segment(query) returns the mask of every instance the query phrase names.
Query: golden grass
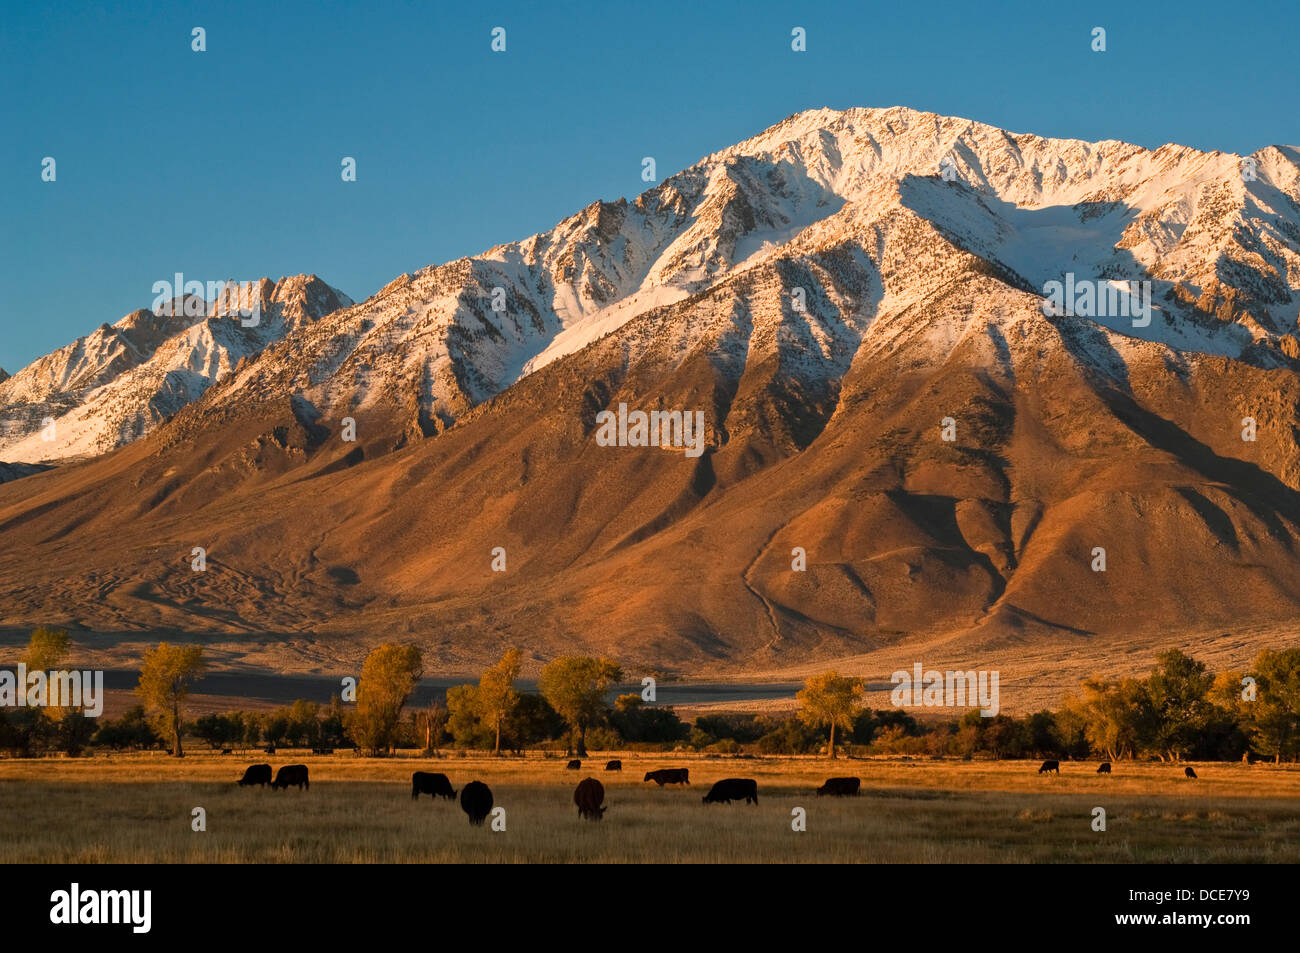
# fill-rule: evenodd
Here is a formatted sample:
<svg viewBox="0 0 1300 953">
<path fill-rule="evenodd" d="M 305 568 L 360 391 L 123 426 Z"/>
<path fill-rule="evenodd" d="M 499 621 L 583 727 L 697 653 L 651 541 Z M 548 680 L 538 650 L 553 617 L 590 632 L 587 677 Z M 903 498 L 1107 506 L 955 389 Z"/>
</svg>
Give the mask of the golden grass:
<svg viewBox="0 0 1300 953">
<path fill-rule="evenodd" d="M 974 862 L 1300 862 L 1300 767 L 1197 764 L 1198 781 L 1184 780 L 1181 766 L 1117 763 L 1114 777 L 1096 776 L 1094 764 L 1063 762 L 1062 777 L 1036 775 L 1037 763 L 773 758 L 742 760 L 622 754 L 622 774 L 603 772 L 606 754 L 587 760 L 582 771 L 566 771 L 564 759 L 467 757 L 370 759 L 285 752 L 228 757 L 200 753 L 179 761 L 159 755 L 0 761 L 0 862 L 263 862 Z M 443 771 L 458 790 L 470 779 L 486 781 L 508 817 L 506 832 L 471 827 L 456 803 L 408 797 L 412 770 Z M 234 784 L 246 763 L 308 763 L 313 781 L 309 792 L 240 789 Z M 723 777 L 756 777 L 761 805 L 702 805 L 709 783 Z M 578 779 L 593 775 L 605 783 L 608 812 L 600 824 L 579 820 L 571 796 Z M 863 795 L 852 799 L 816 798 L 813 789 L 833 774 L 862 777 Z M 693 784 L 687 790 L 641 783 L 644 771 L 663 766 L 690 766 Z M 207 811 L 207 832 L 191 831 L 191 810 L 198 805 Z M 790 830 L 794 807 L 807 810 L 807 832 Z M 1107 809 L 1107 832 L 1091 830 L 1092 810 Z"/>
</svg>

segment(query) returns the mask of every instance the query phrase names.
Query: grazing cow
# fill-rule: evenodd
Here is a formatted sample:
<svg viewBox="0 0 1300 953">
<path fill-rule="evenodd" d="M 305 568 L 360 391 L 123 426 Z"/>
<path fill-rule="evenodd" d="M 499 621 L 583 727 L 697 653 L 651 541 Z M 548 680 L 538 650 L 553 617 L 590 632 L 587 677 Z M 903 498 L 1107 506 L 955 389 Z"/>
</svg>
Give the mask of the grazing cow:
<svg viewBox="0 0 1300 953">
<path fill-rule="evenodd" d="M 1196 774 L 1192 767 L 1188 766 L 1189 767 L 1185 767 L 1185 776 L 1189 779 L 1196 779 L 1197 775 Z"/>
<path fill-rule="evenodd" d="M 412 774 L 412 799 L 417 799 L 421 793 L 428 794 L 432 797 L 440 796 L 450 800 L 455 800 L 455 792 L 445 774 L 417 771 Z"/>
<path fill-rule="evenodd" d="M 1097 772 L 1099 774 L 1111 774 L 1112 772 L 1111 762 L 1104 762 L 1099 765 Z"/>
<path fill-rule="evenodd" d="M 1060 773 L 1060 768 L 1059 761 L 1055 760 L 1044 761 L 1038 772 L 1040 774 L 1051 772 Z"/>
<path fill-rule="evenodd" d="M 646 772 L 642 783 L 654 780 L 659 787 L 668 784 L 689 784 L 689 769 L 685 768 L 678 769 L 662 769 Z"/>
<path fill-rule="evenodd" d="M 604 797 L 604 787 L 599 781 L 593 778 L 586 778 L 577 785 L 574 795 L 574 801 L 577 806 L 580 817 L 595 821 L 601 820 L 607 808 L 602 806 Z"/>
<path fill-rule="evenodd" d="M 305 788 L 309 790 L 309 784 L 308 769 L 306 765 L 299 764 L 282 766 L 277 773 L 275 779 L 271 785 L 272 789 L 287 788 L 291 786 L 296 786 L 301 790 Z"/>
<path fill-rule="evenodd" d="M 608 771 L 622 771 L 622 764 L 621 760 L 612 760 L 607 763 L 605 770 Z"/>
<path fill-rule="evenodd" d="M 743 800 L 747 803 L 758 804 L 758 796 L 756 780 L 750 779 L 733 779 L 718 780 L 702 799 L 702 803 L 730 803 L 734 800 Z"/>
<path fill-rule="evenodd" d="M 322 747 L 320 748 L 313 748 L 311 753 L 318 755 L 333 755 L 333 748 L 326 748 Z"/>
<path fill-rule="evenodd" d="M 566 770 L 581 770 L 581 760 L 577 759 L 573 759 L 568 762 L 566 766 Z"/>
<path fill-rule="evenodd" d="M 270 764 L 256 764 L 248 767 L 238 782 L 239 786 L 248 786 L 255 785 L 264 786 L 272 782 L 272 773 Z"/>
<path fill-rule="evenodd" d="M 465 785 L 461 791 L 460 802 L 462 809 L 467 815 L 471 824 L 477 826 L 481 826 L 493 808 L 493 796 L 488 786 L 482 782 L 475 780 Z"/>
<path fill-rule="evenodd" d="M 860 786 L 860 778 L 854 777 L 838 777 L 828 779 L 816 792 L 817 796 L 827 795 L 832 796 L 855 796 L 859 794 Z"/>
<path fill-rule="evenodd" d="M 265 753 L 273 755 L 277 752 L 275 746 L 271 745 L 272 746 L 268 746 L 264 749 Z"/>
<path fill-rule="evenodd" d="M 221 755 L 228 755 L 233 754 L 233 749 L 225 748 L 221 750 Z"/>
</svg>

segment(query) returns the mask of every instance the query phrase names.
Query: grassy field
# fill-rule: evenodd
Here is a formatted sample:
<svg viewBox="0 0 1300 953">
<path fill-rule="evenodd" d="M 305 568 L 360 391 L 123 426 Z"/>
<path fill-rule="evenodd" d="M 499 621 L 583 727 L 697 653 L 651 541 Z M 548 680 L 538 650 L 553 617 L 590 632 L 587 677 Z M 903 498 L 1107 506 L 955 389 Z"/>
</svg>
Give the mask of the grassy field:
<svg viewBox="0 0 1300 953">
<path fill-rule="evenodd" d="M 367 759 L 345 754 L 323 757 L 284 751 L 272 757 L 196 754 L 179 761 L 159 755 L 0 761 L 0 862 L 200 862 L 204 863 L 293 862 L 949 862 L 1300 862 L 1300 766 L 1196 764 L 1199 781 L 1183 779 L 1182 766 L 1118 763 L 1112 777 L 1095 775 L 1096 764 L 1064 762 L 1061 777 L 1036 775 L 1037 763 L 771 758 L 744 760 L 601 754 L 575 773 L 557 759 L 468 757 Z M 468 780 L 485 780 L 506 812 L 506 832 L 471 827 L 457 802 L 409 799 L 412 770 L 444 771 L 458 791 Z M 308 763 L 313 781 L 309 792 L 238 788 L 234 783 L 247 763 Z M 709 784 L 723 777 L 752 777 L 758 780 L 761 805 L 702 805 Z M 581 821 L 571 799 L 575 784 L 588 775 L 605 783 L 607 814 L 601 823 Z M 812 793 L 826 776 L 861 776 L 864 790 L 859 798 L 818 798 Z M 640 783 L 646 769 L 690 766 L 693 785 L 685 789 Z M 207 832 L 191 831 L 192 808 L 206 809 Z M 792 809 L 807 810 L 807 831 L 791 831 Z M 1107 810 L 1107 831 L 1091 830 L 1093 807 Z M 624 761 L 622 775 L 601 770 L 613 755 Z"/>
</svg>

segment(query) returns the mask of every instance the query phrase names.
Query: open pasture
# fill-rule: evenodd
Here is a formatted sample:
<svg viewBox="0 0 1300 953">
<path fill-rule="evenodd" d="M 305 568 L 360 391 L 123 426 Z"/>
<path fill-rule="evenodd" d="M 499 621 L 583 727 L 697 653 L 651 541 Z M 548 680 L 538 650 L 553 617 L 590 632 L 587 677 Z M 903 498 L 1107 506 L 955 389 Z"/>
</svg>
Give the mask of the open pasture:
<svg viewBox="0 0 1300 953">
<path fill-rule="evenodd" d="M 275 756 L 195 754 L 179 761 L 157 754 L 0 762 L 0 862 L 125 863 L 463 862 L 754 863 L 841 862 L 1086 862 L 1300 862 L 1300 766 L 1195 764 L 1198 780 L 1185 779 L 1182 765 L 1116 762 L 1113 776 L 1097 776 L 1095 762 L 1062 762 L 1062 776 L 1037 775 L 1038 762 L 692 758 L 612 752 L 586 759 L 580 771 L 566 770 L 564 759 L 467 757 L 366 759 L 343 753 L 325 757 L 283 750 Z M 506 812 L 506 831 L 471 827 L 457 802 L 410 797 L 410 776 L 414 770 L 445 772 L 458 793 L 468 780 L 484 780 Z M 248 763 L 307 763 L 311 774 L 310 791 L 241 788 L 234 784 Z M 713 780 L 746 776 L 758 780 L 760 804 L 702 805 Z M 600 823 L 581 820 L 571 798 L 578 780 L 591 776 L 605 784 L 607 813 Z M 855 798 L 816 797 L 815 789 L 829 776 L 860 776 L 863 793 Z M 691 787 L 661 787 L 641 781 L 645 771 L 661 767 L 690 767 Z M 193 808 L 206 810 L 206 832 L 191 830 Z M 1106 809 L 1106 832 L 1092 830 L 1093 808 Z M 792 831 L 795 807 L 806 809 L 806 832 Z M 622 759 L 623 772 L 604 772 L 607 759 Z"/>
</svg>

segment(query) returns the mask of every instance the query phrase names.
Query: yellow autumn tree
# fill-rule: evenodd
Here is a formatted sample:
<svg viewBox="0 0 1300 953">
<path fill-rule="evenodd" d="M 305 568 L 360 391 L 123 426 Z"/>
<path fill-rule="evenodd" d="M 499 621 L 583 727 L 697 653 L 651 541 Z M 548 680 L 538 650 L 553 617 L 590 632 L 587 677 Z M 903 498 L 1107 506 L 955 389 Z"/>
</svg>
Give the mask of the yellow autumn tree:
<svg viewBox="0 0 1300 953">
<path fill-rule="evenodd" d="M 798 716 L 806 724 L 813 728 L 829 727 L 829 754 L 832 759 L 836 758 L 836 728 L 850 732 L 856 714 L 861 705 L 864 691 L 861 679 L 840 676 L 833 670 L 808 679 L 796 697 L 800 705 Z"/>
<path fill-rule="evenodd" d="M 177 757 L 183 757 L 182 737 L 184 725 L 184 705 L 192 682 L 206 667 L 202 657 L 202 647 L 197 645 L 173 645 L 162 641 L 155 649 L 144 652 L 136 694 L 142 701 L 161 736 L 169 735 L 173 738 L 172 752 Z"/>
<path fill-rule="evenodd" d="M 508 718 L 518 702 L 519 696 L 513 685 L 520 672 L 522 654 L 517 648 L 509 648 L 498 662 L 481 675 L 477 697 L 477 703 L 481 719 L 495 734 L 493 754 L 499 754 L 501 743 L 501 730 L 503 722 Z"/>
<path fill-rule="evenodd" d="M 422 676 L 422 654 L 417 646 L 385 643 L 372 651 L 366 658 L 357 688 L 356 707 L 349 725 L 349 733 L 353 741 L 376 756 L 382 751 L 391 752 L 404 706 Z"/>
</svg>

